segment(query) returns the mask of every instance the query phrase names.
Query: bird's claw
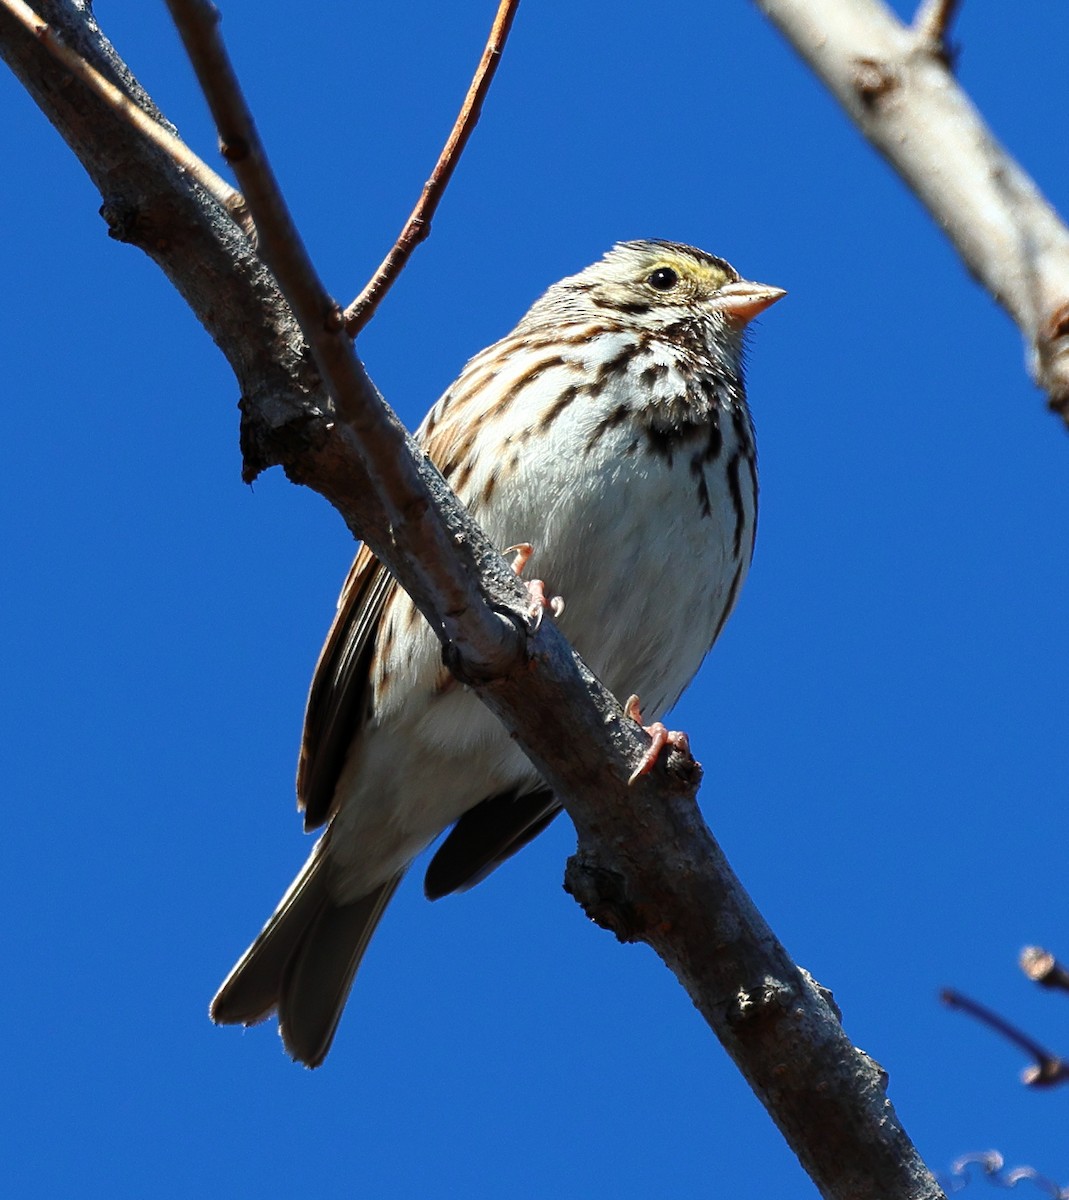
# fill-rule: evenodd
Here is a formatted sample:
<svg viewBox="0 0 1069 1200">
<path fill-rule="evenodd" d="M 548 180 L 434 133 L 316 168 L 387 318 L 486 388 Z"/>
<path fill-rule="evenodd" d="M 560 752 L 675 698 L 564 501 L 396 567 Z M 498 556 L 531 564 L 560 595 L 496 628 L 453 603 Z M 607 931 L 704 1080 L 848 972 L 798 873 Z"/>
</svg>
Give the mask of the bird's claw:
<svg viewBox="0 0 1069 1200">
<path fill-rule="evenodd" d="M 530 599 L 528 616 L 532 623 L 532 632 L 538 632 L 545 610 L 549 610 L 555 619 L 559 619 L 564 610 L 565 605 L 562 596 L 547 597 L 544 582 L 538 579 L 524 582 Z M 512 568 L 517 576 L 521 576 L 534 551 L 534 547 L 529 543 L 520 543 L 506 548 L 505 554 L 514 554 Z"/>
<path fill-rule="evenodd" d="M 662 722 L 657 721 L 648 726 L 643 723 L 638 695 L 631 695 L 624 706 L 625 716 L 639 724 L 652 741 L 650 746 L 628 780 L 629 787 L 639 778 L 652 770 L 666 746 L 690 756 L 689 738 L 685 732 L 668 730 Z"/>
</svg>

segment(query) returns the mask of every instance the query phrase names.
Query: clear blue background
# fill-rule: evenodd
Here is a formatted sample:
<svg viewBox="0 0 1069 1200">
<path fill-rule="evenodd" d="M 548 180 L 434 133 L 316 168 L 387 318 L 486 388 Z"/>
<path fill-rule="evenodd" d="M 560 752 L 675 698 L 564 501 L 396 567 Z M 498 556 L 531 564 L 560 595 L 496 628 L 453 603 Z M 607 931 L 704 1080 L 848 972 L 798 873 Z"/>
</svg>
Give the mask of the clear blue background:
<svg viewBox="0 0 1069 1200">
<path fill-rule="evenodd" d="M 475 891 L 430 907 L 412 875 L 376 937 L 327 1066 L 312 1074 L 288 1063 L 271 1026 L 245 1033 L 208 1024 L 206 1002 L 305 856 L 292 783 L 305 688 L 353 548 L 339 517 L 322 501 L 271 472 L 250 489 L 240 483 L 235 385 L 224 360 L 150 261 L 108 238 L 84 173 L 10 76 L 0 76 L 6 229 L 0 244 L 0 346 L 4 358 L 2 706 L 6 797 L 2 859 L 3 1174 L 18 1196 L 812 1197 L 814 1189 L 673 978 L 645 947 L 623 947 L 587 921 L 559 885 L 574 838 L 564 821 Z M 1027 983 L 1014 965 L 1020 946 L 1037 941 L 1069 957 L 1065 881 L 1069 438 L 1026 377 L 1017 331 L 967 275 L 924 213 L 757 13 L 745 3 L 654 5 L 525 0 L 486 112 L 426 243 L 362 340 L 366 362 L 387 397 L 412 426 L 471 354 L 506 331 L 543 288 L 624 238 L 658 236 L 698 243 L 791 294 L 757 329 L 749 381 L 761 446 L 762 507 L 757 559 L 735 618 L 676 714 L 706 770 L 702 807 L 739 874 L 794 956 L 836 993 L 849 1034 L 887 1068 L 897 1111 L 933 1169 L 990 1145 L 1069 1183 L 1064 1092 L 1032 1094 L 1017 1083 L 1020 1054 L 936 1001 L 947 983 L 987 1001 L 1063 1052 L 1069 1051 L 1069 1005 Z M 399 228 L 450 126 L 491 20 L 492 4 L 313 5 L 225 0 L 223 25 L 284 186 L 328 284 L 344 301 L 357 292 Z M 1069 194 L 1069 159 L 1049 116 L 1064 109 L 1069 9 L 1045 0 L 1015 5 L 975 0 L 962 11 L 960 75 L 994 126 L 1057 204 Z M 98 16 L 143 82 L 193 146 L 215 162 L 214 136 L 162 6 L 99 3 Z"/>
</svg>

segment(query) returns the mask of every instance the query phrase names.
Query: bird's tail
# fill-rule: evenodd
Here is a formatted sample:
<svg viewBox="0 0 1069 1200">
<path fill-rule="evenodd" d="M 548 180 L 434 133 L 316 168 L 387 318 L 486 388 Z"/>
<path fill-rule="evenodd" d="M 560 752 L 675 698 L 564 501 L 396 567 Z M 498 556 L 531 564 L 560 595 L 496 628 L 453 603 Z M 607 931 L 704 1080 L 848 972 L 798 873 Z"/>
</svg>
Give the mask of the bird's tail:
<svg viewBox="0 0 1069 1200">
<path fill-rule="evenodd" d="M 402 876 L 401 872 L 366 896 L 341 906 L 330 897 L 326 882 L 326 858 L 319 843 L 264 928 L 227 977 L 210 1004 L 210 1016 L 215 1023 L 253 1025 L 277 1011 L 281 1036 L 289 1055 L 310 1067 L 318 1067 L 328 1052 L 357 969 L 371 937 Z"/>
</svg>

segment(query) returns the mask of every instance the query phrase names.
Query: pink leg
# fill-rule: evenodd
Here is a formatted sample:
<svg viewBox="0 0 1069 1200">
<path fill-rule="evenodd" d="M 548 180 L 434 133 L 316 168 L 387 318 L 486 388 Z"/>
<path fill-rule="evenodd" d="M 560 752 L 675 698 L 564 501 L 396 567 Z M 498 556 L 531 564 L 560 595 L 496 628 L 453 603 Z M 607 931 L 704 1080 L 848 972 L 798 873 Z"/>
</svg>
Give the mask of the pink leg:
<svg viewBox="0 0 1069 1200">
<path fill-rule="evenodd" d="M 629 785 L 633 784 L 638 778 L 650 772 L 667 746 L 689 755 L 690 751 L 689 739 L 685 732 L 668 730 L 660 720 L 648 726 L 644 724 L 640 709 L 638 695 L 631 695 L 625 705 L 624 710 L 626 716 L 640 725 L 651 739 L 651 744 L 645 755 L 628 780 Z"/>
<path fill-rule="evenodd" d="M 558 618 L 564 610 L 564 599 L 559 596 L 547 597 L 543 580 L 536 579 L 524 582 L 531 600 L 529 614 L 537 631 L 545 610 L 549 609 L 554 618 Z M 520 543 L 506 549 L 505 554 L 514 553 L 513 569 L 517 576 L 522 576 L 522 573 L 534 552 L 533 546 L 529 543 Z"/>
</svg>

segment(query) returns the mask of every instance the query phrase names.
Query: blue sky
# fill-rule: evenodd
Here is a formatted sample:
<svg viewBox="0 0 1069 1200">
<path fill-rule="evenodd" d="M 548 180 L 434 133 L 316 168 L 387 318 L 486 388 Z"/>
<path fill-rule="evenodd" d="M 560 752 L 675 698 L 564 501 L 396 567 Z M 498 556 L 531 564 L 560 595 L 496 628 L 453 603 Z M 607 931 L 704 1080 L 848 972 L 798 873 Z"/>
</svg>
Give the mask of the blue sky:
<svg viewBox="0 0 1069 1200">
<path fill-rule="evenodd" d="M 312 1074 L 288 1063 L 272 1030 L 213 1029 L 206 1002 L 305 856 L 292 783 L 305 690 L 353 545 L 326 502 L 270 473 L 249 488 L 240 483 L 235 385 L 225 362 L 152 263 L 108 238 L 83 171 L 9 76 L 0 76 L 7 236 L 0 241 L 0 339 L 7 378 L 0 505 L 8 580 L 0 634 L 8 821 L 1 849 L 6 1174 L 20 1196 L 335 1195 L 465 1197 L 815 1196 L 814 1189 L 673 978 L 645 947 L 623 947 L 588 922 L 559 886 L 574 837 L 564 820 L 472 893 L 428 906 L 413 874 L 376 935 L 327 1066 Z M 748 376 L 761 453 L 762 511 L 754 570 L 726 633 L 674 715 L 705 767 L 702 808 L 743 882 L 796 959 L 836 994 L 849 1034 L 890 1071 L 890 1098 L 932 1168 L 989 1146 L 1068 1183 L 1063 1094 L 1032 1094 L 1018 1085 L 1019 1054 L 936 1002 L 938 988 L 953 984 L 1001 1010 L 1058 1050 L 1069 1051 L 1069 1009 L 1024 981 L 1014 960 L 1033 941 L 1069 957 L 1069 907 L 1057 868 L 1067 829 L 1065 744 L 1068 438 L 1025 375 L 1017 332 L 964 271 L 924 214 L 750 5 L 679 3 L 668 24 L 649 7 L 526 1 L 482 121 L 426 243 L 360 343 L 372 376 L 411 427 L 473 353 L 506 331 L 544 287 L 624 238 L 658 236 L 696 243 L 791 294 L 759 323 Z M 491 19 L 491 5 L 412 5 L 407 32 L 393 7 L 224 0 L 224 28 L 288 196 L 328 285 L 345 301 L 358 291 L 406 215 L 450 125 Z M 961 78 L 1056 205 L 1069 195 L 1065 147 L 1042 118 L 1061 103 L 1069 16 L 1060 5 L 965 4 Z M 212 158 L 214 138 L 162 7 L 99 4 L 97 15 L 144 83 L 194 147 Z"/>
</svg>

